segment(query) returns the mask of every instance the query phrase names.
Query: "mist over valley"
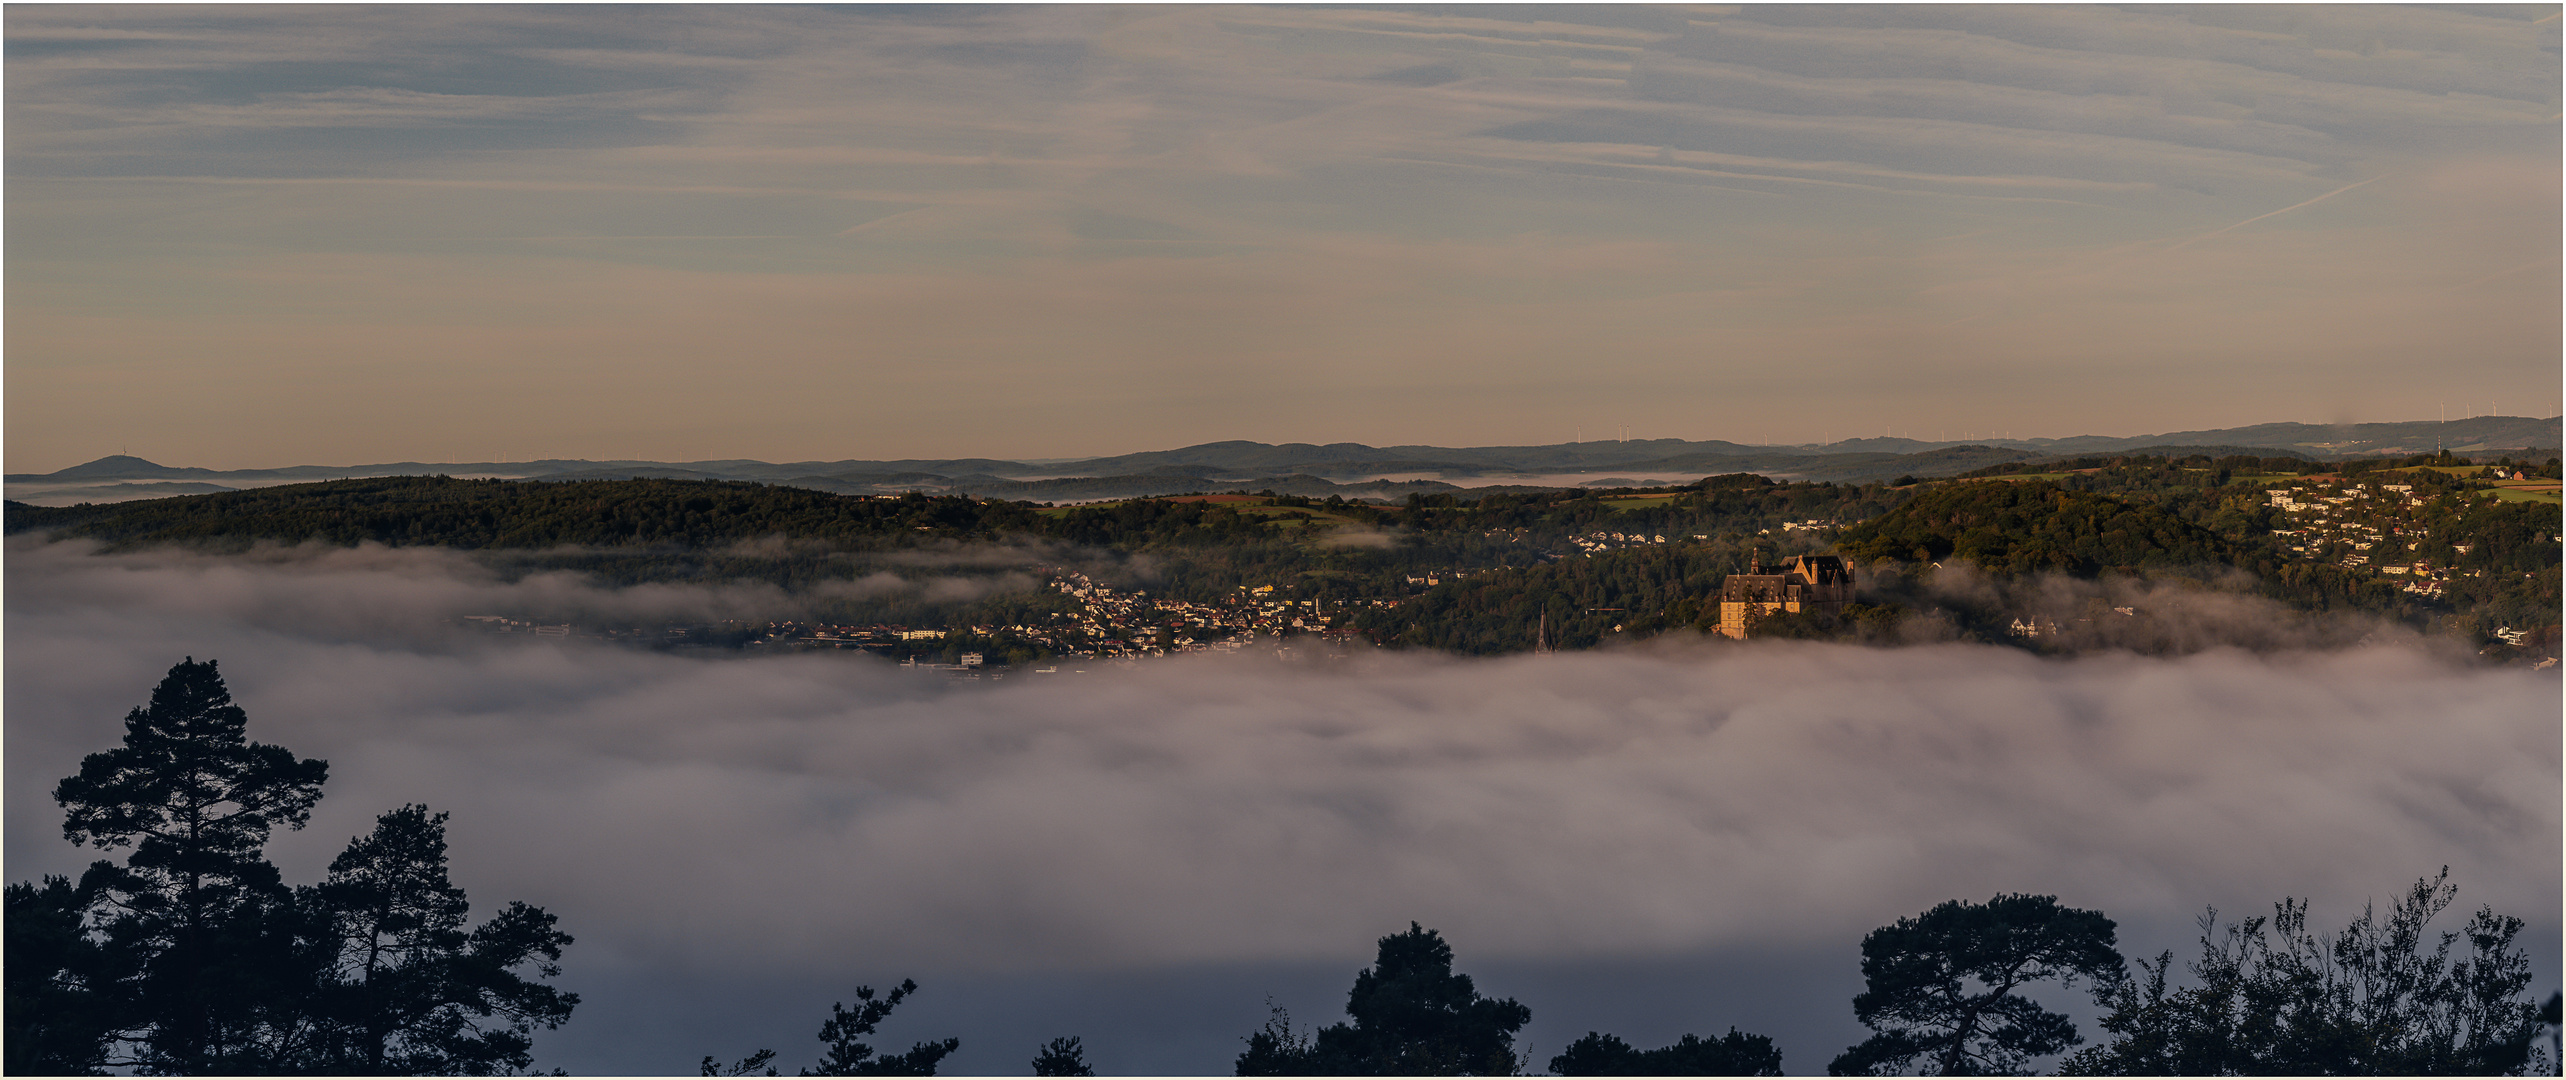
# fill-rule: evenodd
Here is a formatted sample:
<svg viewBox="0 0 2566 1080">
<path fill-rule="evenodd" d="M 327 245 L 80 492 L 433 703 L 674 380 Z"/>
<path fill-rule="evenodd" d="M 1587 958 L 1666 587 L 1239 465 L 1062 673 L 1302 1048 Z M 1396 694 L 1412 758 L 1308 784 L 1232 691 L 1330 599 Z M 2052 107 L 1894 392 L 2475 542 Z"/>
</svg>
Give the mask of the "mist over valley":
<svg viewBox="0 0 2566 1080">
<path fill-rule="evenodd" d="M 572 570 L 515 568 L 440 546 L 124 546 L 20 534 L 8 547 L 9 861 L 15 876 L 76 872 L 88 856 L 61 843 L 49 793 L 177 656 L 218 657 L 258 737 L 331 762 L 329 794 L 307 830 L 280 833 L 270 849 L 289 879 L 308 878 L 379 809 L 415 801 L 452 812 L 455 878 L 478 898 L 526 898 L 576 936 L 559 982 L 584 998 L 574 1022 L 536 1038 L 537 1062 L 591 1072 L 680 1072 L 698 1056 L 806 1046 L 816 1010 L 855 983 L 922 982 L 891 1036 L 960 1036 L 953 1072 L 1012 1072 L 1041 1040 L 1074 1032 L 1110 1071 L 1222 1072 L 1274 1000 L 1320 1023 L 1369 940 L 1417 920 L 1442 932 L 1483 987 L 1534 1008 L 1522 1045 L 1542 1056 L 1595 1027 L 1649 1043 L 1731 1024 L 1775 1037 L 1790 1071 L 1811 1070 L 1862 1035 L 1846 1010 L 1864 931 L 1946 899 L 2021 890 L 2108 912 L 2131 955 L 2186 946 L 2201 908 L 2250 913 L 2287 896 L 2309 897 L 2335 922 L 2447 864 L 2466 904 L 2535 915 L 2559 906 L 2557 672 L 2489 664 L 2466 645 L 2371 615 L 2341 633 L 2273 601 L 2139 578 L 1938 576 L 1941 593 L 2027 590 L 2060 614 L 2165 588 L 2202 604 L 2188 645 L 2046 654 L 2013 644 L 1733 641 L 1676 631 L 1612 648 L 1472 658 L 1432 649 L 1324 648 L 1318 635 L 1144 662 L 1032 660 L 995 683 L 909 668 L 859 649 L 687 648 L 476 630 L 460 616 L 491 611 L 698 625 L 811 618 L 832 585 L 677 580 L 620 584 Z M 941 579 L 1031 591 L 989 575 L 1031 558 L 1133 568 L 1100 549 L 947 545 L 868 554 L 882 569 L 835 583 L 837 601 L 923 594 Z M 2555 925 L 2535 918 L 2528 942 L 2543 986 L 2554 982 Z M 730 553 L 789 557 L 781 539 Z"/>
<path fill-rule="evenodd" d="M 2566 624 L 2559 12 L 2552 6 L 2262 5 L 135 5 L 8 6 L 6 471 L 0 478 L 7 1075 L 2025 1075 L 2546 1075 L 2557 1071 Z"/>
<path fill-rule="evenodd" d="M 2114 921 L 2116 958 L 2193 950 L 2204 910 L 2249 918 L 2292 896 L 2339 926 L 2448 868 L 2459 909 L 2527 915 L 2512 954 L 2527 988 L 2555 985 L 2560 889 L 2556 457 L 2533 451 L 2360 457 L 2166 451 L 1997 460 L 1937 476 L 1848 483 L 1733 472 L 1659 486 L 1461 487 L 1381 499 L 1258 489 L 1067 504 L 911 490 L 863 495 L 750 479 L 381 476 L 6 511 L 8 860 L 18 880 L 82 873 L 53 794 L 177 658 L 218 659 L 256 739 L 328 762 L 327 799 L 266 847 L 287 881 L 314 880 L 387 807 L 446 811 L 454 880 L 480 902 L 525 900 L 571 936 L 554 983 L 581 999 L 566 1026 L 529 1031 L 533 1064 L 581 1072 L 670 1073 L 772 1050 L 805 1061 L 822 1006 L 865 986 L 920 985 L 881 1026 L 885 1050 L 915 1042 L 952 1072 L 1011 1073 L 1047 1041 L 1076 1036 L 1085 1061 L 1110 1073 L 1226 1073 L 1287 1010 L 1305 1034 L 1330 1022 L 1368 941 L 1430 926 L 1484 992 L 1522 1005 L 1518 1067 L 1732 1031 L 1791 1072 L 1815 1072 L 1866 1036 L 1851 1012 L 1869 933 L 1942 904 L 2031 893 Z M 2052 985 L 2027 992 L 2101 1042 L 2102 1006 Z"/>
</svg>

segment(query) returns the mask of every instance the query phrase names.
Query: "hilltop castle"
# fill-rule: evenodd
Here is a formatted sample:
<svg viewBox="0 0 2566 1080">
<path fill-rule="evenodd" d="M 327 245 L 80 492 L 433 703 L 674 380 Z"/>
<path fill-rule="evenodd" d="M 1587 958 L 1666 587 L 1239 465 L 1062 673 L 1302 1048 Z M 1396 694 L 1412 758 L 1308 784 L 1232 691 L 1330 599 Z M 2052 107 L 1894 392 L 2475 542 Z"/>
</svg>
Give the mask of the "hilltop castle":
<svg viewBox="0 0 2566 1080">
<path fill-rule="evenodd" d="M 1832 555 L 1803 555 L 1790 557 L 1778 570 L 1767 569 L 1758 559 L 1748 573 L 1728 575 L 1722 586 L 1717 633 L 1733 639 L 1746 639 L 1749 621 L 1779 612 L 1839 614 L 1855 595 L 1852 571 L 1842 558 Z"/>
</svg>

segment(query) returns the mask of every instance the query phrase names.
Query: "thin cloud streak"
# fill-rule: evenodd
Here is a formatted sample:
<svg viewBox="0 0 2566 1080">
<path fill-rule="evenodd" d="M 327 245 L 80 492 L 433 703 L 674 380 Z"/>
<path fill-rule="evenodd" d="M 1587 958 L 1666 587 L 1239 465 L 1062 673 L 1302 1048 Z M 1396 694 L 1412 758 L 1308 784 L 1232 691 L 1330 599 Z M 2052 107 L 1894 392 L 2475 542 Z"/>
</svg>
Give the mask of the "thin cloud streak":
<svg viewBox="0 0 2566 1080">
<path fill-rule="evenodd" d="M 2167 250 L 2179 250 L 2199 241 L 2214 238 L 2250 224 L 2322 202 L 2333 197 L 2366 185 L 2382 178 L 2374 176 L 2345 186 L 2307 200 L 2253 217 L 2219 229 L 2177 243 Z"/>
<path fill-rule="evenodd" d="M 2329 388 L 2321 412 L 2394 414 L 2408 344 L 2465 357 L 2470 381 L 2550 394 L 2559 320 L 2536 272 L 2455 287 L 2534 259 L 2554 198 L 2503 230 L 2473 224 L 2527 172 L 2556 189 L 2555 56 L 2527 20 L 2456 11 L 1754 8 L 1713 16 L 1655 8 L 1394 12 L 1238 7 L 837 10 L 668 7 L 609 21 L 577 9 L 152 9 L 12 8 L 13 351 L 11 453 L 49 469 L 100 455 L 95 438 L 202 465 L 439 458 L 531 423 L 484 396 L 389 388 L 396 372 L 468 380 L 497 365 L 569 457 L 1062 457 L 1214 441 L 1520 442 L 1580 424 L 1727 438 L 1797 398 L 1753 388 L 1769 368 L 1802 371 L 1842 388 L 1823 427 L 1962 427 L 1991 407 L 2049 418 L 2059 435 L 2303 419 L 2310 378 Z M 479 282 L 533 282 L 511 296 L 634 288 L 638 270 L 669 284 L 608 325 L 691 314 L 611 349 L 513 303 L 452 303 Z M 1505 259 L 1640 240 L 1678 248 L 1674 277 L 1523 284 Z M 2466 173 L 2422 200 L 2375 182 L 2283 236 L 2244 246 L 2242 224 L 2363 176 L 2405 178 Z M 208 372 L 246 397 L 254 420 L 204 431 L 165 393 Z M 2211 398 L 2168 391 L 2207 362 L 2290 366 Z M 853 386 L 904 404 L 853 429 L 802 411 Z M 1338 256 L 1353 247 L 1411 267 L 1472 247 L 1425 281 L 1378 280 Z M 2193 332 L 2232 303 L 2269 310 L 2268 342 Z M 1668 291 L 1718 296 L 1784 292 L 1787 304 L 1632 311 Z M 2039 297 L 1999 318 L 1942 303 L 1997 281 Z M 405 269 L 334 274 L 329 305 L 281 282 L 322 261 Z M 2179 259 L 2084 271 L 2091 252 L 2181 245 Z M 1454 410 L 1374 406 L 1418 386 L 1456 395 Z M 2214 246 L 2245 261 L 2212 285 L 2193 259 Z M 1922 256 L 1924 237 L 1988 231 L 1988 239 Z M 317 394 L 325 407 L 283 419 L 258 406 Z M 1298 308 L 1297 325 L 1207 313 Z M 1935 395 L 1886 392 L 1920 370 L 1936 374 Z M 225 340 L 229 320 L 263 328 L 256 349 Z M 576 236 L 793 239 L 506 241 Z M 684 415 L 685 437 L 632 418 Z M 1156 262 L 1188 302 L 1166 308 Z M 2358 325 L 2392 309 L 2404 329 Z"/>
</svg>

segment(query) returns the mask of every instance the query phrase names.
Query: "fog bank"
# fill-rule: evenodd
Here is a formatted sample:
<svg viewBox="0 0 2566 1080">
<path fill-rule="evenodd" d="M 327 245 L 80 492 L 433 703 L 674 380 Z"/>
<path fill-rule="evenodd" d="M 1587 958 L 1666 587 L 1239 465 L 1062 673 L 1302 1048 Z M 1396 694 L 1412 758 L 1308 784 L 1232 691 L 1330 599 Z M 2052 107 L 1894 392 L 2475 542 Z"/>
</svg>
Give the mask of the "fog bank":
<svg viewBox="0 0 2566 1080">
<path fill-rule="evenodd" d="M 588 998 L 571 1030 L 537 1039 L 538 1064 L 593 1070 L 689 1070 L 695 1056 L 773 1046 L 802 1061 L 830 996 L 909 975 L 928 987 L 887 1038 L 964 1037 L 963 1071 L 1023 1071 L 1017 1028 L 1084 1016 L 1090 1048 L 1128 1047 L 1103 1067 L 1222 1072 L 1271 990 L 1304 1021 L 1328 1021 L 1375 937 L 1417 921 L 1441 929 L 1485 989 L 1568 1017 L 1567 989 L 1606 970 L 1654 969 L 1703 1003 L 1722 966 L 1752 954 L 1777 985 L 1732 998 L 1832 1002 L 1803 1024 L 1846 1030 L 1861 933 L 1944 899 L 2027 890 L 2113 914 L 2133 947 L 2178 946 L 2202 904 L 2249 914 L 2286 895 L 2315 897 L 2321 926 L 2448 864 L 2466 909 L 2485 902 L 2533 921 L 2544 993 L 2554 987 L 2560 800 L 2559 683 L 2553 674 L 2471 668 L 2402 644 L 2315 651 L 2048 659 L 1982 646 L 1696 645 L 1485 660 L 1388 653 L 1338 665 L 1210 656 L 962 685 L 849 655 L 702 658 L 553 640 L 458 638 L 439 622 L 449 613 L 564 596 L 658 613 L 749 603 L 721 588 L 596 589 L 566 574 L 510 582 L 422 551 L 225 560 L 12 543 L 6 571 L 8 876 L 73 872 L 94 854 L 63 843 L 50 787 L 121 734 L 120 720 L 181 656 L 218 658 L 256 738 L 332 763 L 313 825 L 270 846 L 291 880 L 310 880 L 376 813 L 413 800 L 451 811 L 455 877 L 483 912 L 512 898 L 545 905 L 577 936 L 564 982 Z M 1780 1036 L 1792 1070 L 1813 1071 L 1843 1045 L 1809 1026 Z M 1220 997 L 1220 1016 L 1183 1026 L 1161 1003 Z M 800 995 L 744 1020 L 745 986 Z M 1104 985 L 1146 986 L 1122 1022 Z M 1752 1018 L 1712 1010 L 1690 1025 L 1712 1033 Z M 1537 1065 L 1583 1029 L 1541 1035 Z"/>
</svg>

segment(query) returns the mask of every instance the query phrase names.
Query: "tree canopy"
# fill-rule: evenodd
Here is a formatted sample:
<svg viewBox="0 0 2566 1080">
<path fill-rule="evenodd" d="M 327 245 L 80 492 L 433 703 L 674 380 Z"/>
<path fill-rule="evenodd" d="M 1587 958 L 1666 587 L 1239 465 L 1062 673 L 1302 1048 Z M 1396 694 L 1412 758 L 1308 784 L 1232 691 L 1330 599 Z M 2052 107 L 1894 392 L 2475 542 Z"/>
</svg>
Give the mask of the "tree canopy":
<svg viewBox="0 0 2566 1080">
<path fill-rule="evenodd" d="M 118 1026 L 137 1047 L 136 1065 L 167 1072 L 263 1072 L 315 1051 L 298 1020 L 317 988 L 305 980 L 293 895 L 262 851 L 274 827 L 301 828 L 320 796 L 327 763 L 297 758 L 281 747 L 246 740 L 246 713 L 233 703 L 215 662 L 188 659 L 173 667 L 144 705 L 129 712 L 122 746 L 90 755 L 52 793 L 66 812 L 63 835 L 76 846 L 133 849 L 123 864 L 97 860 L 80 879 L 77 900 L 111 960 L 105 992 L 119 1003 Z"/>
<path fill-rule="evenodd" d="M 807 1076 L 933 1076 L 939 1061 L 959 1048 L 958 1038 L 916 1043 L 908 1052 L 894 1055 L 880 1054 L 860 1037 L 876 1034 L 879 1023 L 917 988 L 914 980 L 907 980 L 877 1000 L 870 985 L 856 988 L 857 1008 L 848 1011 L 841 1002 L 831 1004 L 831 1017 L 823 1023 L 818 1036 L 826 1048 L 819 1065 L 802 1073 Z"/>
<path fill-rule="evenodd" d="M 2498 1075 L 2550 1070 L 2535 1044 L 2543 1016 L 2528 994 L 2530 959 L 2515 943 L 2524 923 L 2481 907 L 2463 929 L 2432 936 L 2425 928 L 2456 896 L 2445 869 L 2440 877 L 2419 880 L 2381 917 L 2368 908 L 2337 934 L 2321 935 L 2308 929 L 2306 902 L 2285 898 L 2270 915 L 2221 926 L 2213 909 L 2201 919 L 2200 956 L 2187 965 L 2193 984 L 2169 988 L 2170 951 L 2137 963 L 2142 976 L 2098 987 L 2097 1001 L 2109 1011 L 2099 1024 L 2112 1038 L 2069 1057 L 2061 1071 L 2084 1075 Z"/>
<path fill-rule="evenodd" d="M 1085 1060 L 1081 1038 L 1076 1037 L 1062 1037 L 1052 1039 L 1030 1063 L 1035 1076 L 1095 1076 L 1094 1068 Z"/>
<path fill-rule="evenodd" d="M 1653 1050 L 1639 1050 L 1618 1037 L 1591 1031 L 1549 1061 L 1549 1071 L 1562 1076 L 1783 1076 L 1781 1055 L 1769 1037 L 1742 1033 L 1732 1026 L 1727 1036 L 1709 1040 L 1688 1033 L 1671 1045 Z"/>
<path fill-rule="evenodd" d="M 2221 565 L 2234 562 L 2233 546 L 2216 534 L 2164 509 L 2105 495 L 2076 491 L 2044 481 L 1984 481 L 1939 485 L 1896 509 L 1844 530 L 1838 547 L 1842 555 L 1862 561 L 1884 558 L 1923 563 L 1959 557 L 1997 574 L 2019 574 L 2045 570 L 2089 578 L 2102 572 Z"/>
<path fill-rule="evenodd" d="M 132 849 L 125 862 L 96 861 L 75 885 L 62 877 L 8 886 L 9 1071 L 88 1073 L 123 1067 L 151 1073 L 480 1073 L 523 1070 L 531 1062 L 530 1030 L 566 1021 L 578 998 L 545 985 L 570 939 L 543 910 L 517 902 L 478 928 L 465 929 L 469 903 L 445 876 L 444 816 L 413 805 L 382 816 L 371 836 L 355 838 L 320 885 L 290 889 L 263 851 L 275 827 L 301 828 L 320 797 L 327 764 L 246 739 L 246 714 L 233 701 L 215 663 L 190 658 L 172 668 L 145 705 L 128 714 L 122 747 L 90 755 L 53 793 L 66 812 L 64 833 L 76 845 Z"/>
<path fill-rule="evenodd" d="M 1830 1075 L 1893 1075 L 1918 1064 L 1937 1075 L 2012 1075 L 2036 1058 L 2061 1052 L 2081 1041 L 2070 1019 L 2016 993 L 2031 983 L 2054 980 L 2068 986 L 2080 977 L 2100 982 L 2119 978 L 2124 964 L 2114 948 L 2115 924 L 2099 912 L 2059 906 L 2055 897 L 2007 894 L 1983 904 L 1954 900 L 1867 934 L 1861 945 L 1866 990 L 1854 999 L 1856 1018 L 1876 1034 L 1833 1059 L 1828 1068 Z"/>
<path fill-rule="evenodd" d="M 1307 1039 L 1295 1035 L 1281 1009 L 1266 1028 L 1247 1037 L 1248 1049 L 1236 1060 L 1237 1075 L 1511 1075 L 1519 1068 L 1512 1038 L 1530 1019 L 1530 1009 L 1510 999 L 1489 999 L 1478 994 L 1470 977 L 1452 971 L 1453 953 L 1437 932 L 1412 923 L 1408 931 L 1380 938 L 1376 963 L 1358 972 L 1345 1009 L 1352 1022 L 1323 1027 Z"/>
<path fill-rule="evenodd" d="M 801 1069 L 798 1076 L 933 1076 L 942 1060 L 959 1049 L 959 1038 L 917 1042 L 905 1053 L 884 1054 L 864 1039 L 877 1034 L 879 1025 L 918 988 L 914 980 L 906 980 L 877 999 L 875 988 L 867 985 L 855 988 L 856 1007 L 849 1010 L 844 1002 L 834 1002 L 817 1035 L 825 1047 L 818 1065 Z M 773 1049 L 761 1049 L 727 1066 L 708 1055 L 701 1060 L 701 1076 L 779 1075 L 771 1063 L 777 1055 Z M 1067 1048 L 1074 1057 L 1077 1047 L 1074 1038 Z M 1059 1050 L 1062 1040 L 1055 1040 L 1052 1049 Z"/>
<path fill-rule="evenodd" d="M 517 974 L 524 967 L 545 978 L 558 975 L 561 952 L 573 939 L 555 928 L 556 917 L 517 901 L 480 926 L 467 929 L 468 900 L 446 875 L 445 815 L 414 804 L 383 814 L 369 836 L 355 838 L 330 867 L 325 882 L 304 892 L 305 905 L 325 927 L 330 948 L 324 980 L 332 1040 L 327 1057 L 331 1071 L 374 1075 L 475 1074 L 522 1067 L 529 1061 L 533 1027 L 554 1028 L 568 1019 L 579 998 Z"/>
</svg>

